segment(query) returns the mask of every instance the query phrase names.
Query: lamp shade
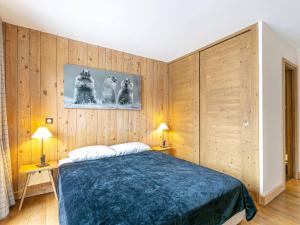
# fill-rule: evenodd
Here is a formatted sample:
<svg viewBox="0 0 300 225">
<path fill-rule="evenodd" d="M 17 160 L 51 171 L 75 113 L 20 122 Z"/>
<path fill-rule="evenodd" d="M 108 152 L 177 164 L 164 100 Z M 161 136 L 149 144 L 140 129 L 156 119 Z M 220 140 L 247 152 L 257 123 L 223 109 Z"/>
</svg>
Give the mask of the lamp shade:
<svg viewBox="0 0 300 225">
<path fill-rule="evenodd" d="M 33 139 L 37 138 L 39 139 L 48 138 L 52 137 L 52 135 L 50 131 L 45 127 L 39 127 L 34 133 L 32 136 Z"/>
<path fill-rule="evenodd" d="M 165 124 L 167 123 L 161 123 L 159 127 L 158 128 L 159 131 L 166 130 L 168 130 L 169 129 L 167 125 Z"/>
</svg>

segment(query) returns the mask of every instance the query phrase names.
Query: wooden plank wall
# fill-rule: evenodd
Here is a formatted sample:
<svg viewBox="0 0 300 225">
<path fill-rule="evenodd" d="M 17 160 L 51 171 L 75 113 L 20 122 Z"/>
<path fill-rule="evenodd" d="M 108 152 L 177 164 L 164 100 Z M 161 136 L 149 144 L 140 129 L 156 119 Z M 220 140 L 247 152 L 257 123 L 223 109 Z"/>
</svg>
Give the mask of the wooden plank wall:
<svg viewBox="0 0 300 225">
<path fill-rule="evenodd" d="M 170 63 L 169 68 L 169 78 L 170 82 L 169 93 L 169 106 L 170 112 L 169 116 L 171 127 L 170 142 L 174 148 L 174 155 L 181 158 L 227 173 L 242 180 L 257 200 L 259 189 L 259 163 L 258 140 L 258 42 L 257 25 L 248 28 L 208 46 Z M 249 126 L 244 125 L 245 120 L 249 122 Z"/>
<path fill-rule="evenodd" d="M 257 61 L 257 53 L 255 31 L 251 30 L 212 47 L 206 50 L 200 52 L 200 119 L 201 123 L 200 130 L 200 159 L 201 165 L 229 174 L 243 181 L 247 188 L 255 194 L 258 190 L 259 165 L 258 156 L 258 72 L 256 65 Z"/>
<path fill-rule="evenodd" d="M 170 125 L 171 129 L 169 135 L 170 139 L 170 143 L 173 148 L 173 155 L 180 158 L 199 164 L 199 128 L 200 124 L 199 119 L 199 97 L 199 52 L 186 57 L 169 65 L 169 86 L 170 84 L 169 95 L 170 104 L 169 111 Z"/>
<path fill-rule="evenodd" d="M 108 145 L 131 141 L 141 141 L 151 145 L 157 145 L 160 141 L 159 135 L 155 130 L 161 121 L 167 121 L 168 97 L 168 65 L 165 63 L 77 41 L 9 24 L 4 24 L 5 30 L 5 62 L 9 132 L 12 164 L 13 183 L 15 192 L 18 193 L 24 187 L 24 176 L 18 174 L 18 169 L 21 165 L 38 162 L 40 154 L 40 141 L 30 139 L 32 134 L 38 126 L 45 125 L 45 117 L 54 117 L 54 123 L 47 126 L 55 137 L 45 141 L 44 148 L 47 159 L 54 160 L 64 158 L 71 149 L 83 146 L 97 144 L 104 144 Z M 63 101 L 64 95 L 64 73 L 63 66 L 68 63 L 134 74 L 142 76 L 142 111 L 117 110 L 65 109 Z M 47 191 L 45 187 L 39 186 L 32 190 L 29 195 L 38 194 Z"/>
</svg>

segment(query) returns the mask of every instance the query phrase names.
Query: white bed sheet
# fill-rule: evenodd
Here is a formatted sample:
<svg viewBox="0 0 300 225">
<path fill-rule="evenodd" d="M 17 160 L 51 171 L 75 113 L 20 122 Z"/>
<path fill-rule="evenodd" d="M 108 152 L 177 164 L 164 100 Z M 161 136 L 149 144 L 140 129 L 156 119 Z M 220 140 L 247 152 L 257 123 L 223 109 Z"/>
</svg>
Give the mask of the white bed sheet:
<svg viewBox="0 0 300 225">
<path fill-rule="evenodd" d="M 225 222 L 223 225 L 236 225 L 240 223 L 241 222 L 246 219 L 246 217 L 245 210 L 244 210 L 240 212 L 235 215 Z"/>
</svg>

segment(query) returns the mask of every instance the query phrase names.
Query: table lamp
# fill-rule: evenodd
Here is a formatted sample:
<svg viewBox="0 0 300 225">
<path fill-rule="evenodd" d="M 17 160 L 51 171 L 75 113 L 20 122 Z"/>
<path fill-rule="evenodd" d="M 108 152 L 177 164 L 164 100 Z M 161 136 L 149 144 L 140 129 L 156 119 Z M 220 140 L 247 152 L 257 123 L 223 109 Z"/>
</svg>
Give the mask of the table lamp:
<svg viewBox="0 0 300 225">
<path fill-rule="evenodd" d="M 166 148 L 167 147 L 166 142 L 166 140 L 164 138 L 164 131 L 169 129 L 167 125 L 165 124 L 167 123 L 161 123 L 159 127 L 158 126 L 158 131 L 161 131 L 162 133 L 162 145 L 161 146 L 162 148 Z"/>
<path fill-rule="evenodd" d="M 42 141 L 42 148 L 40 160 L 40 163 L 35 166 L 42 167 L 44 167 L 49 165 L 49 164 L 45 162 L 45 156 L 43 152 L 43 140 L 44 138 L 48 138 L 52 137 L 52 135 L 50 131 L 45 127 L 39 127 L 34 133 L 32 136 L 33 139 L 41 139 Z"/>
</svg>

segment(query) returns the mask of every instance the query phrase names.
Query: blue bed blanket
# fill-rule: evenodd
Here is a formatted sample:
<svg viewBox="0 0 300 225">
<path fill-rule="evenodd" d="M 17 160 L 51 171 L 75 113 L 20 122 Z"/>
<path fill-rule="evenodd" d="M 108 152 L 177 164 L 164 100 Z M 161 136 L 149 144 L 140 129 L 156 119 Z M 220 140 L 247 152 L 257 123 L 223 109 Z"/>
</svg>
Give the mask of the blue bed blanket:
<svg viewBox="0 0 300 225">
<path fill-rule="evenodd" d="M 234 215 L 245 209 L 247 220 L 251 220 L 256 213 L 256 208 L 245 186 L 238 180 L 230 176 L 157 152 L 148 151 L 140 153 L 122 156 L 64 164 L 59 167 L 58 176 L 59 208 L 59 217 L 60 225 L 149 225 L 153 224 L 160 225 L 186 225 L 190 224 L 209 225 L 221 225 Z"/>
</svg>

